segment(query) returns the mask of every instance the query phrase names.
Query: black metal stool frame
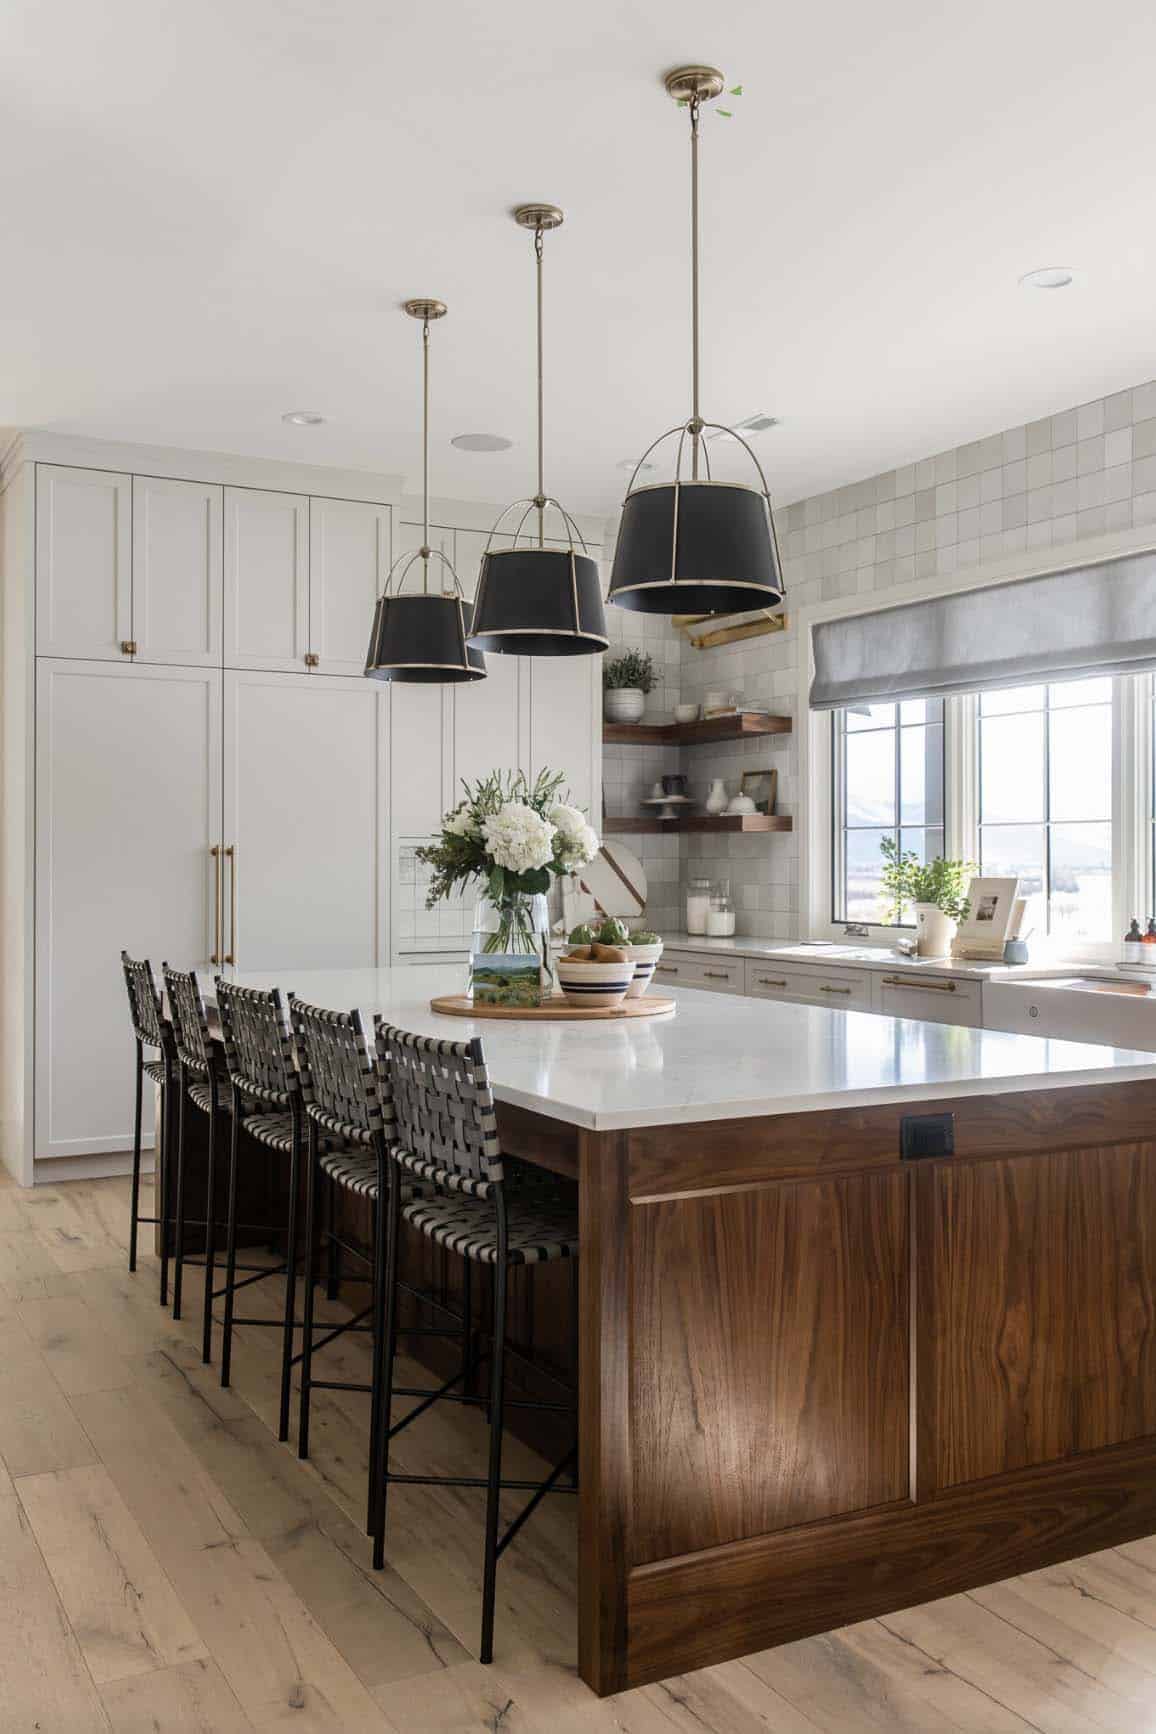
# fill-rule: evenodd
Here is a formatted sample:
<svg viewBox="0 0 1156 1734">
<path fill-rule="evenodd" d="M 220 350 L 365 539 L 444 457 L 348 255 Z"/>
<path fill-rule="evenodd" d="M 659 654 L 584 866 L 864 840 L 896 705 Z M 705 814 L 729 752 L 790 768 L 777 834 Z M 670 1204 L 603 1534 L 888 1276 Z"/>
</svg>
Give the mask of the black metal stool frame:
<svg viewBox="0 0 1156 1734">
<path fill-rule="evenodd" d="M 577 1441 L 543 1481 L 501 1477 L 504 1405 L 576 1413 L 576 1403 L 551 1403 L 505 1398 L 505 1371 L 508 1276 L 511 1265 L 505 1179 L 493 1103 L 480 1040 L 458 1043 L 416 1036 L 390 1026 L 380 1016 L 374 1021 L 378 1072 L 390 1089 L 396 1133 L 388 1154 L 394 1171 L 389 1189 L 386 1246 L 386 1310 L 382 1377 L 383 1407 L 373 1468 L 373 1567 L 383 1567 L 386 1497 L 389 1483 L 486 1488 L 487 1498 L 480 1661 L 492 1662 L 497 1561 L 548 1492 L 577 1493 Z M 389 1404 L 397 1342 L 397 1278 L 401 1214 L 401 1174 L 494 1204 L 493 1303 L 489 1396 L 451 1395 L 452 1386 L 468 1379 L 473 1368 L 468 1348 L 460 1372 L 438 1389 L 411 1393 L 426 1399 L 398 1423 L 391 1425 Z M 437 1476 L 402 1474 L 389 1470 L 389 1442 L 441 1398 L 486 1406 L 489 1424 L 489 1459 L 487 1476 Z M 408 1072 L 415 1056 L 423 1056 L 447 1077 L 452 1073 L 460 1090 L 440 1128 L 422 1124 L 423 1108 Z M 532 1497 L 499 1537 L 500 1493 L 504 1490 L 529 1491 Z M 467 1267 L 473 1260 L 458 1246 Z"/>
<path fill-rule="evenodd" d="M 127 989 L 135 1044 L 135 1104 L 130 1216 L 129 1272 L 137 1271 L 138 1225 L 162 1225 L 159 1304 L 167 1305 L 169 1265 L 169 1215 L 167 1211 L 165 1165 L 168 1158 L 175 1061 L 175 1047 L 172 1026 L 164 1015 L 150 960 L 135 960 L 123 949 L 121 959 Z M 154 1145 L 154 1194 L 156 1215 L 142 1216 L 139 1209 L 142 1150 L 143 1092 L 145 1075 L 161 1087 L 161 1104 Z M 144 1048 L 158 1049 L 159 1062 L 145 1061 Z"/>
</svg>

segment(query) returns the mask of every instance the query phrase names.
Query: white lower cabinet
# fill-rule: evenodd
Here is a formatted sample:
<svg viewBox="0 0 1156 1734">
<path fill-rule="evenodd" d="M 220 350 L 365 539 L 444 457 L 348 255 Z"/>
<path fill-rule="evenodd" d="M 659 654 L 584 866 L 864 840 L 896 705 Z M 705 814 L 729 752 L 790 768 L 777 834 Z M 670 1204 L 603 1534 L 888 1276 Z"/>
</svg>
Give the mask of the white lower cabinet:
<svg viewBox="0 0 1156 1734">
<path fill-rule="evenodd" d="M 225 674 L 223 840 L 226 850 L 222 904 L 223 950 L 237 966 L 246 970 L 368 967 L 388 959 L 389 685 L 363 679 L 311 680 L 300 676 L 229 671 Z"/>
<path fill-rule="evenodd" d="M 120 950 L 185 967 L 205 959 L 210 952 L 215 894 L 210 848 L 219 839 L 221 782 L 221 675 L 216 670 L 135 666 L 44 659 L 37 670 L 35 1101 L 35 1156 L 70 1157 L 127 1149 L 132 1138 L 133 1068 Z M 151 1138 L 151 1091 L 145 1090 L 146 1132 Z"/>
</svg>

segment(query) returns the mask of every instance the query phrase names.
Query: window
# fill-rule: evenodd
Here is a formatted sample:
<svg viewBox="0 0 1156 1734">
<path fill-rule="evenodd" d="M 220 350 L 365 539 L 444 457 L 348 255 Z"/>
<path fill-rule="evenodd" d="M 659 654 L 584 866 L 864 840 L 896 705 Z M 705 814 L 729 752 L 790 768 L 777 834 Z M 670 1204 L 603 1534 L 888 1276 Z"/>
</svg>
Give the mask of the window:
<svg viewBox="0 0 1156 1734">
<path fill-rule="evenodd" d="M 879 924 L 883 914 L 880 901 L 881 841 L 889 836 L 924 860 L 944 854 L 944 728 L 942 700 L 914 700 L 837 713 L 834 741 L 838 821 L 834 857 L 835 920 Z"/>
<path fill-rule="evenodd" d="M 1054 938 L 1083 942 L 1108 940 L 1113 934 L 1112 849 L 1113 680 L 1103 678 L 1011 689 L 979 695 L 979 863 L 984 874 L 1020 877 L 1022 894 L 1035 900 L 1036 924 Z"/>
<path fill-rule="evenodd" d="M 1119 939 L 1125 917 L 1156 907 L 1156 701 L 1152 677 L 1093 677 L 935 700 L 906 701 L 834 713 L 832 720 L 832 823 L 830 837 L 830 890 L 824 915 L 836 937 L 844 924 L 889 925 L 880 889 L 884 837 L 925 860 L 937 854 L 973 860 L 990 876 L 1017 876 L 1029 901 L 1028 926 L 1067 956 L 1096 956 Z"/>
</svg>

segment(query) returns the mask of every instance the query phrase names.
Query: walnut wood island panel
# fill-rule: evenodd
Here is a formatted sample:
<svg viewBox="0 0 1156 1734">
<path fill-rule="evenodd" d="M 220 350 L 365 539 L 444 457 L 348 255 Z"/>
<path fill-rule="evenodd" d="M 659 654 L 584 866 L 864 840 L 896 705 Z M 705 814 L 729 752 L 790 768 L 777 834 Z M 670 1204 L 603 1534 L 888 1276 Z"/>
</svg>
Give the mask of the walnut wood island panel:
<svg viewBox="0 0 1156 1734">
<path fill-rule="evenodd" d="M 477 1026 L 486 1045 L 506 1148 L 578 1181 L 580 1212 L 580 1674 L 602 1695 L 1156 1532 L 1156 1071 L 1146 1054 L 681 990 L 675 1020 L 631 1026 Z M 360 1004 L 417 1029 L 461 1039 L 464 1025 L 427 1012 L 445 971 L 342 972 L 347 991 L 320 992 L 322 1004 Z M 324 986 L 300 973 L 286 984 L 310 998 Z"/>
</svg>

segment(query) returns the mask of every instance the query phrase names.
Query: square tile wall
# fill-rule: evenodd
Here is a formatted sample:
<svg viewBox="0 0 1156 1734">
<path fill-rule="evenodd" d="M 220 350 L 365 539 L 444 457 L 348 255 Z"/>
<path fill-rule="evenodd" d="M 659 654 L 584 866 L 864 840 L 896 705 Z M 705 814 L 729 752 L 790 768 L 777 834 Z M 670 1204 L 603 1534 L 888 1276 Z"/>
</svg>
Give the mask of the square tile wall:
<svg viewBox="0 0 1156 1734">
<path fill-rule="evenodd" d="M 814 601 L 861 595 L 899 583 L 961 572 L 993 558 L 1046 548 L 1078 550 L 1082 538 L 1156 522 L 1156 382 L 1150 382 L 829 492 L 776 509 L 788 590 L 788 613 Z M 701 801 L 711 778 L 722 775 L 734 794 L 743 768 L 768 765 L 779 769 L 779 810 L 795 817 L 791 834 L 681 837 L 681 871 L 731 878 L 740 933 L 769 938 L 794 938 L 800 930 L 799 839 L 805 819 L 805 792 L 798 787 L 798 742 L 793 734 L 772 745 L 762 739 L 686 756 L 692 794 Z M 623 643 L 660 644 L 667 673 L 665 707 L 682 697 L 700 702 L 708 689 L 718 688 L 795 713 L 795 631 L 700 652 L 688 646 L 664 621 L 609 608 L 612 634 Z M 607 810 L 626 810 L 638 785 L 656 774 L 640 762 L 645 748 L 607 749 Z M 680 889 L 659 906 L 682 926 Z"/>
</svg>

